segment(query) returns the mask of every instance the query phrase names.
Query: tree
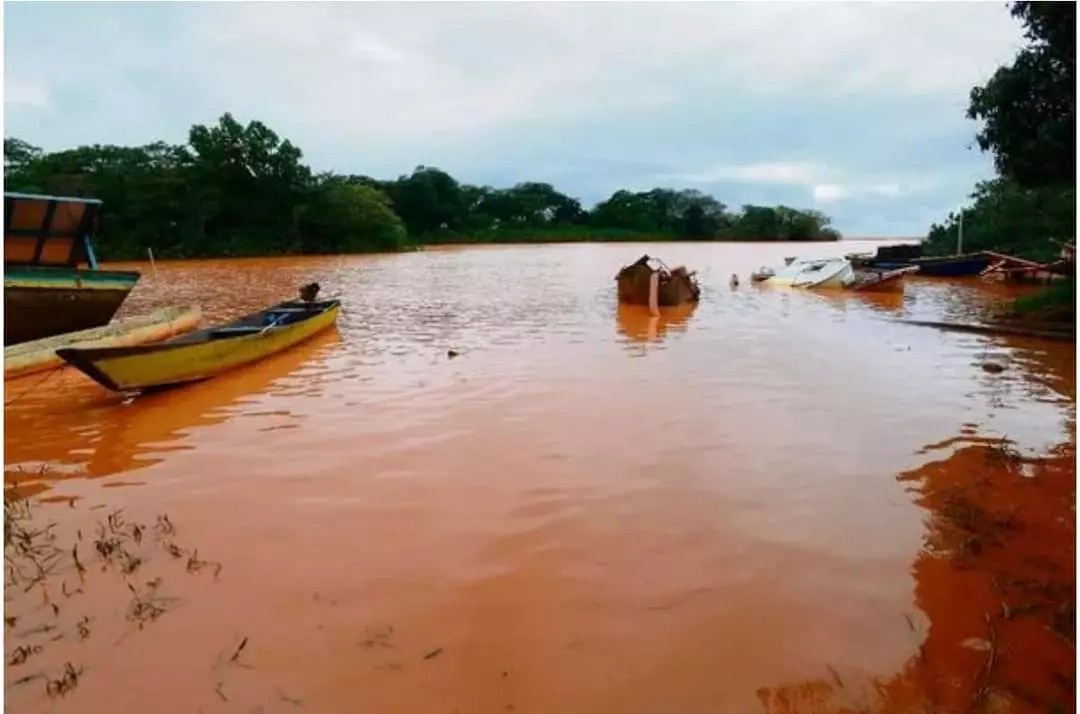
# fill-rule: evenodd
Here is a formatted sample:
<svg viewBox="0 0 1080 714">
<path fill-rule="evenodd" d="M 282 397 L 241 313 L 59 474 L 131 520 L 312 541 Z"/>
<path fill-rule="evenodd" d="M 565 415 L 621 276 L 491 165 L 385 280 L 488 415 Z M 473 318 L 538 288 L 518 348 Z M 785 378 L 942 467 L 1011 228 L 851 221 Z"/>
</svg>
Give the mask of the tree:
<svg viewBox="0 0 1080 714">
<path fill-rule="evenodd" d="M 411 173 L 386 182 L 359 174 L 311 173 L 299 148 L 257 120 L 244 124 L 227 112 L 213 125 L 192 125 L 185 144 L 157 142 L 143 146 L 90 145 L 48 153 L 16 137 L 5 138 L 5 176 L 9 190 L 100 198 L 103 203 L 97 238 L 98 256 L 108 260 L 144 258 L 148 248 L 162 258 L 399 250 L 415 242 L 483 242 L 547 240 L 624 240 L 628 238 L 717 240 L 739 238 L 739 224 L 750 225 L 755 217 L 775 216 L 775 209 L 758 207 L 741 216 L 730 216 L 722 202 L 700 191 L 657 188 L 643 192 L 617 191 L 590 211 L 549 183 L 526 181 L 504 189 L 463 184 L 439 168 L 419 166 Z M 829 220 L 819 214 L 788 209 L 788 228 L 780 232 L 775 221 L 755 230 L 760 239 L 782 239 L 785 235 L 830 239 L 838 235 L 821 229 Z"/>
<path fill-rule="evenodd" d="M 972 89 L 967 117 L 986 122 L 976 138 L 981 150 L 992 152 L 998 173 L 1024 187 L 1075 182 L 1076 120 L 1075 116 L 1076 2 L 1015 2 L 1011 13 L 1023 23 L 1029 45 L 1021 50 L 1012 65 L 1000 67 L 986 84 Z"/>
<path fill-rule="evenodd" d="M 463 227 L 467 224 L 466 215 L 466 198 L 458 182 L 446 172 L 434 167 L 418 166 L 411 175 L 399 177 L 397 181 L 385 186 L 395 210 L 405 223 L 412 236 L 424 236 Z"/>
<path fill-rule="evenodd" d="M 16 138 L 4 138 L 4 165 L 5 177 L 10 173 L 16 174 L 25 170 L 42 156 L 42 149 L 27 142 Z"/>
<path fill-rule="evenodd" d="M 994 250 L 1036 260 L 1051 260 L 1058 250 L 1051 239 L 1072 240 L 1075 223 L 1076 186 L 1030 189 L 1003 178 L 978 183 L 972 196 L 974 203 L 964 210 L 963 239 L 963 251 Z M 950 254 L 956 251 L 959 228 L 959 214 L 950 214 L 944 223 L 932 225 L 923 250 L 932 254 Z"/>
<path fill-rule="evenodd" d="M 338 180 L 332 178 L 313 188 L 307 201 L 300 211 L 299 224 L 304 252 L 348 253 L 374 251 L 388 252 L 401 250 L 409 244 L 404 223 L 393 210 L 389 197 L 379 189 L 358 181 Z"/>
</svg>

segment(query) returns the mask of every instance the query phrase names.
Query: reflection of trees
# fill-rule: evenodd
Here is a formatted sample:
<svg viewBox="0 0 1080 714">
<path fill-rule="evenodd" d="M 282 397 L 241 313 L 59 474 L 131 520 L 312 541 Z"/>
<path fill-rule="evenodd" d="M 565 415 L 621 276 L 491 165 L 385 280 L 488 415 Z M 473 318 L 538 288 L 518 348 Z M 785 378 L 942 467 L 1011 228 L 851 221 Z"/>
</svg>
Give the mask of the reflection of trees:
<svg viewBox="0 0 1080 714">
<path fill-rule="evenodd" d="M 246 368 L 182 388 L 141 396 L 128 403 L 93 387 L 66 389 L 6 410 L 5 456 L 7 463 L 48 463 L 47 468 L 5 469 L 5 484 L 19 484 L 24 496 L 48 489 L 39 482 L 78 477 L 101 477 L 149 466 L 162 460 L 149 454 L 185 448 L 181 443 L 194 428 L 222 423 L 232 415 L 229 407 L 246 398 L 265 393 L 273 384 L 340 342 L 341 336 L 335 328 L 285 352 Z M 87 381 L 79 375 L 79 387 Z"/>
<path fill-rule="evenodd" d="M 916 603 L 930 624 L 924 632 L 913 619 L 907 625 L 923 640 L 918 653 L 894 677 L 873 682 L 873 705 L 838 678 L 761 689 L 758 694 L 766 711 L 779 713 L 828 711 L 935 712 L 999 711 L 1073 711 L 1075 607 L 1075 447 L 1070 442 L 1043 459 L 1024 459 L 1006 442 L 971 437 L 930 446 L 927 451 L 954 448 L 953 454 L 897 476 L 916 494 L 916 502 L 927 511 L 925 544 L 913 563 Z"/>
<path fill-rule="evenodd" d="M 648 308 L 619 303 L 616 313 L 616 324 L 618 332 L 633 342 L 659 342 L 665 338 L 669 330 L 681 332 L 686 330 L 688 322 L 696 309 L 696 303 L 686 303 L 673 307 L 663 307 L 659 309 L 659 315 L 651 315 Z"/>
<path fill-rule="evenodd" d="M 758 694 L 765 711 L 778 713 L 831 711 L 922 712 L 1075 712 L 1075 593 L 1076 571 L 1075 498 L 1075 423 L 1069 414 L 1068 440 L 1043 458 L 1023 458 L 1008 441 L 965 436 L 926 446 L 922 454 L 950 453 L 896 477 L 914 494 L 916 503 L 926 511 L 924 545 L 912 565 L 916 603 L 929 625 L 925 628 L 912 619 L 907 625 L 922 645 L 898 674 L 869 683 L 870 697 L 864 696 L 857 684 L 823 673 L 821 680 L 762 688 Z M 1040 399 L 1075 403 L 1075 349 L 1008 336 L 999 343 L 1015 350 L 1013 363 L 1023 371 L 1025 382 L 1057 393 Z"/>
</svg>

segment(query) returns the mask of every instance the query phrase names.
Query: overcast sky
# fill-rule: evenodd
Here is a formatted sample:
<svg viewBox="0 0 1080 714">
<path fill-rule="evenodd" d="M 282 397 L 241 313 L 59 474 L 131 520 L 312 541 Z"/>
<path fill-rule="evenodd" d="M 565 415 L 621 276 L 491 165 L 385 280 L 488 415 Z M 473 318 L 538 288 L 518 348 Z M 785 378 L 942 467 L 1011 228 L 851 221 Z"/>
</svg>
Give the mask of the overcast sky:
<svg viewBox="0 0 1080 714">
<path fill-rule="evenodd" d="M 986 2 L 433 3 L 4 3 L 4 133 L 52 150 L 93 143 L 142 144 L 161 139 L 181 143 L 193 123 L 212 123 L 227 110 L 243 122 L 257 118 L 300 147 L 312 168 L 392 178 L 422 164 L 443 168 L 462 181 L 503 186 L 526 180 L 547 181 L 590 205 L 620 188 L 693 187 L 711 193 L 728 205 L 780 203 L 825 211 L 846 236 L 917 236 L 966 199 L 976 181 L 993 174 L 990 159 L 971 146 L 977 125 L 964 117 L 969 89 L 1012 58 L 1021 41 L 1021 29 L 997 0 Z"/>
</svg>

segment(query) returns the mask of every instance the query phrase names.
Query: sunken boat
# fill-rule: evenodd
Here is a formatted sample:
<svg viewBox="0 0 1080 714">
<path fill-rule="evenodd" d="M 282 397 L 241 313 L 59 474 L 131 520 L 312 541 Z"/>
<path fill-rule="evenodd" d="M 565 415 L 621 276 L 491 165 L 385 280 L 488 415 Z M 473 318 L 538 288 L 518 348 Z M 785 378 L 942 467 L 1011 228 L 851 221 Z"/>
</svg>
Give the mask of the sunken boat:
<svg viewBox="0 0 1080 714">
<path fill-rule="evenodd" d="M 646 254 L 633 263 L 622 268 L 616 276 L 619 302 L 625 304 L 650 306 L 650 293 L 653 276 L 657 276 L 656 305 L 660 307 L 673 307 L 685 304 L 698 302 L 700 297 L 700 288 L 693 272 L 688 271 L 683 265 L 670 270 L 660 259 L 651 257 Z"/>
<path fill-rule="evenodd" d="M 102 204 L 100 200 L 5 192 L 4 274 L 4 345 L 12 345 L 106 325 L 110 322 L 141 276 L 138 271 L 112 271 L 99 269 L 93 246 L 92 239 Z"/>
</svg>

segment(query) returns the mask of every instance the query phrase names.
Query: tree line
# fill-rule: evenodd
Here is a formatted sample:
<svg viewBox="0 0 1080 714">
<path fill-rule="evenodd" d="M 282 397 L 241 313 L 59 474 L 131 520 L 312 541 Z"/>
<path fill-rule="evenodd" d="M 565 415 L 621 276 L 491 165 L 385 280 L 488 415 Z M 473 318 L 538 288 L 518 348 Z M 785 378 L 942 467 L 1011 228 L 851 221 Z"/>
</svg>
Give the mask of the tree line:
<svg viewBox="0 0 1080 714">
<path fill-rule="evenodd" d="M 1014 2 L 1010 13 L 1024 25 L 1026 43 L 1010 65 L 1000 67 L 985 84 L 972 88 L 967 117 L 984 123 L 975 138 L 980 149 L 993 155 L 997 176 L 976 186 L 969 205 L 963 209 L 963 251 L 993 250 L 1036 259 L 1049 259 L 1060 249 L 1054 241 L 1074 242 L 1076 227 L 1076 121 L 1075 116 L 1076 2 Z M 960 212 L 953 212 L 940 224 L 933 224 L 924 244 L 927 253 L 947 255 L 955 252 L 960 224 Z"/>
<path fill-rule="evenodd" d="M 107 259 L 142 258 L 151 247 L 156 256 L 173 258 L 283 254 L 316 254 L 404 250 L 420 244 L 449 243 L 651 239 L 656 240 L 837 240 L 840 236 L 826 215 L 813 210 L 747 205 L 733 211 L 713 197 L 694 190 L 655 189 L 642 192 L 620 190 L 590 209 L 547 183 L 525 182 L 503 189 L 465 184 L 438 168 L 423 166 L 393 180 L 379 180 L 368 176 L 313 172 L 304 162 L 301 150 L 257 120 L 244 125 L 227 112 L 212 126 L 194 125 L 182 146 L 159 142 L 139 147 L 93 145 L 49 153 L 18 138 L 4 138 L 4 173 L 8 191 L 100 198 L 104 202 L 96 240 L 100 255 Z"/>
</svg>

